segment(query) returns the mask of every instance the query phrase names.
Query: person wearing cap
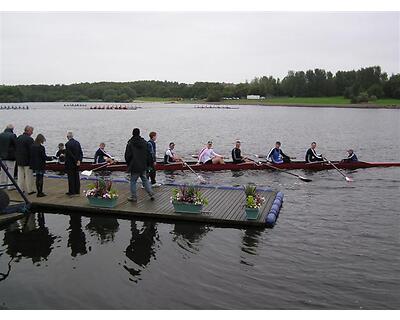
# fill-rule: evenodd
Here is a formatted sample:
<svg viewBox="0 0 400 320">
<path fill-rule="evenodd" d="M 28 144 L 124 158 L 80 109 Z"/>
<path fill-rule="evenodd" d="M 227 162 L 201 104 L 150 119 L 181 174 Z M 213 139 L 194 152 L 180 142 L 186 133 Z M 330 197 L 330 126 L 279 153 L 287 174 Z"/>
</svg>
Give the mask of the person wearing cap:
<svg viewBox="0 0 400 320">
<path fill-rule="evenodd" d="M 198 162 L 198 163 L 207 164 L 224 164 L 223 156 L 216 153 L 214 151 L 212 147 L 213 144 L 212 141 L 208 141 L 206 147 L 202 149 L 203 150 L 199 153 Z"/>
<path fill-rule="evenodd" d="M 281 142 L 277 141 L 274 148 L 273 149 L 272 147 L 267 156 L 267 160 L 275 164 L 288 163 L 291 161 L 289 156 L 285 155 L 281 149 L 280 150 L 281 144 Z"/>
<path fill-rule="evenodd" d="M 348 150 L 347 151 L 348 155 L 347 158 L 341 160 L 343 161 L 340 162 L 354 162 L 358 161 L 358 159 L 356 155 L 353 150 L 354 149 L 350 149 Z"/>
<path fill-rule="evenodd" d="M 235 145 L 235 149 L 234 147 L 231 152 L 232 156 L 232 160 L 235 164 L 247 162 L 247 158 L 242 156 L 241 153 L 241 148 L 240 150 L 241 145 L 241 141 L 239 140 L 237 140 Z"/>
<path fill-rule="evenodd" d="M 174 149 L 175 145 L 174 142 L 170 142 L 172 143 L 169 143 L 169 147 L 166 151 L 164 155 L 164 164 L 168 164 L 178 162 L 182 162 L 182 159 L 175 154 Z"/>
</svg>

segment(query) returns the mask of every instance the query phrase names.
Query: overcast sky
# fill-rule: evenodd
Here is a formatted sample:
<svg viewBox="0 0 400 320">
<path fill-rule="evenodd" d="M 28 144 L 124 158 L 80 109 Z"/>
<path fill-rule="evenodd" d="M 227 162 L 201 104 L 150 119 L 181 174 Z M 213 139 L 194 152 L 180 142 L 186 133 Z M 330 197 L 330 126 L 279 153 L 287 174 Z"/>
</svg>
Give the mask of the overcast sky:
<svg viewBox="0 0 400 320">
<path fill-rule="evenodd" d="M 232 13 L 189 12 L 185 13 L 159 13 L 129 12 L 117 13 L 62 12 L 58 13 L 1 13 L 1 33 L 0 84 L 44 84 L 108 81 L 129 81 L 145 79 L 168 80 L 191 83 L 197 81 L 241 82 L 262 75 L 284 77 L 288 70 L 302 70 L 320 68 L 333 71 L 380 65 L 388 74 L 400 72 L 400 41 L 399 37 L 400 15 L 394 12 L 370 13 L 285 13 L 274 12 Z"/>
</svg>

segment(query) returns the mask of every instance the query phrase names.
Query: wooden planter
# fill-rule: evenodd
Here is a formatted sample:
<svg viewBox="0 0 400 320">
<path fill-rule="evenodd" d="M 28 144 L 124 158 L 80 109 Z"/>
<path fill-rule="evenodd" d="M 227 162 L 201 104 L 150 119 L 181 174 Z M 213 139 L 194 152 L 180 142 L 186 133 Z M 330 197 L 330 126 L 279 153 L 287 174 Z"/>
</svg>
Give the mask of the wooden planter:
<svg viewBox="0 0 400 320">
<path fill-rule="evenodd" d="M 172 203 L 174 207 L 176 213 L 181 213 L 196 214 L 201 213 L 203 207 L 204 206 L 200 204 L 198 205 L 190 203 L 180 202 L 177 201 L 173 201 Z"/>
<path fill-rule="evenodd" d="M 88 201 L 90 206 L 108 208 L 114 208 L 117 204 L 118 198 L 108 199 L 101 198 L 95 197 L 87 197 Z"/>
<path fill-rule="evenodd" d="M 247 207 L 245 208 L 246 218 L 248 220 L 256 220 L 258 218 L 259 214 L 259 208 L 247 208 Z"/>
</svg>

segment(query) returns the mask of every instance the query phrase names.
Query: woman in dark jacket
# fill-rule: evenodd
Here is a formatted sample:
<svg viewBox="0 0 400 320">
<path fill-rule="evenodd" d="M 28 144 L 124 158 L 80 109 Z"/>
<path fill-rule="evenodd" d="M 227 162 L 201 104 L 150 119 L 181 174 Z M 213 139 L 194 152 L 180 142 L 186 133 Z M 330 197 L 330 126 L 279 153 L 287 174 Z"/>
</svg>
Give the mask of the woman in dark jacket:
<svg viewBox="0 0 400 320">
<path fill-rule="evenodd" d="M 53 160 L 53 157 L 47 157 L 44 146 L 42 145 L 46 140 L 42 134 L 38 134 L 33 145 L 31 146 L 30 157 L 30 167 L 36 175 L 36 179 L 37 197 L 43 197 L 47 195 L 43 193 L 43 179 L 45 171 L 45 167 L 46 161 L 50 161 Z"/>
</svg>

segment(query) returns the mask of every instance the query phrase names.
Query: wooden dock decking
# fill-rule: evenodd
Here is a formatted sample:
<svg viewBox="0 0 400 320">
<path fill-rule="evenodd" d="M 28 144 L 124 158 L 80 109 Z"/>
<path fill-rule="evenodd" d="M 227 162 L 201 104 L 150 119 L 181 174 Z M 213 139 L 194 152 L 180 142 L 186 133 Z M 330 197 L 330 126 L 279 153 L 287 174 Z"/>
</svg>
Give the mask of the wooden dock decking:
<svg viewBox="0 0 400 320">
<path fill-rule="evenodd" d="M 208 200 L 209 204 L 203 207 L 203 212 L 200 214 L 191 214 L 175 213 L 170 200 L 174 186 L 164 185 L 158 188 L 154 188 L 155 196 L 155 200 L 151 201 L 144 190 L 138 187 L 138 203 L 128 202 L 127 198 L 130 194 L 128 183 L 114 182 L 113 187 L 117 189 L 119 194 L 118 205 L 113 208 L 100 208 L 90 206 L 83 192 L 91 181 L 81 180 L 81 195 L 71 196 L 66 195 L 67 187 L 67 181 L 63 179 L 45 178 L 44 187 L 44 191 L 48 196 L 41 198 L 37 198 L 36 194 L 28 197 L 31 203 L 33 210 L 45 211 L 76 211 L 94 214 L 108 214 L 121 215 L 143 218 L 155 218 L 161 220 L 195 221 L 205 223 L 229 226 L 244 227 L 248 226 L 261 227 L 266 227 L 265 221 L 277 194 L 275 191 L 259 191 L 260 194 L 266 198 L 261 210 L 260 214 L 257 220 L 246 220 L 245 211 L 244 212 L 245 196 L 243 190 L 234 190 L 214 188 L 200 188 L 202 192 Z M 19 195 L 14 191 L 9 192 L 10 199 L 14 200 L 19 199 Z"/>
</svg>

